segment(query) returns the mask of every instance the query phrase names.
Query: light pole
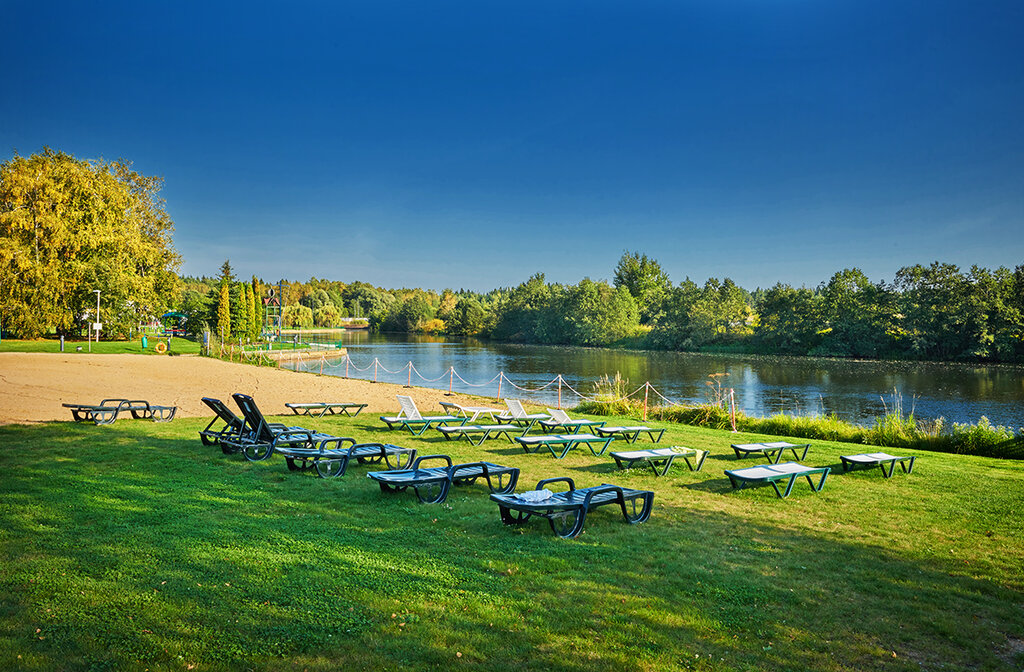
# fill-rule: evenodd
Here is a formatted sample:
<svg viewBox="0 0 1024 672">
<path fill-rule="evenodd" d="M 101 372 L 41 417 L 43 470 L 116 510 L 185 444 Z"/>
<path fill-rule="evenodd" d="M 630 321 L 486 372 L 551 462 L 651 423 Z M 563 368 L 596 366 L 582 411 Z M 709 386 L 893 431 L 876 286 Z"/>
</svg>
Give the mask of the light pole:
<svg viewBox="0 0 1024 672">
<path fill-rule="evenodd" d="M 100 316 L 100 298 L 101 290 L 92 290 L 97 296 L 96 313 L 95 322 L 91 326 L 95 328 L 97 338 L 96 338 L 98 346 L 99 331 L 101 327 Z M 91 352 L 91 336 L 89 342 L 89 352 Z"/>
</svg>

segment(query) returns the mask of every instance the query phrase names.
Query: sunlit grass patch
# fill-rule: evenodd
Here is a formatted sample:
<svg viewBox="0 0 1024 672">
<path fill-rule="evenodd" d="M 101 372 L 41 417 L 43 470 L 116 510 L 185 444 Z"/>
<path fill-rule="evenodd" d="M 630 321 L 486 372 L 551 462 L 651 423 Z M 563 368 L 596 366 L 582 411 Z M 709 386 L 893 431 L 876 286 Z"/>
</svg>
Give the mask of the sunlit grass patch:
<svg viewBox="0 0 1024 672">
<path fill-rule="evenodd" d="M 0 660 L 10 669 L 335 669 L 339 668 L 637 670 L 821 670 L 1020 669 L 1022 660 L 1006 653 L 1008 640 L 1024 633 L 1021 462 L 921 452 L 913 474 L 884 479 L 877 470 L 841 474 L 839 455 L 861 450 L 853 445 L 814 440 L 806 464 L 834 467 L 821 494 L 799 487 L 784 501 L 767 489 L 732 492 L 722 470 L 756 462 L 736 460 L 728 444 L 771 438 L 653 421 L 668 428 L 661 445 L 684 445 L 713 451 L 700 473 L 681 465 L 661 479 L 646 470 L 617 471 L 612 460 L 576 450 L 563 460 L 526 453 L 506 441 L 489 441 L 482 447 L 382 430 L 373 418 L 352 418 L 302 419 L 313 429 L 452 455 L 457 462 L 484 460 L 521 468 L 520 490 L 550 476 L 569 475 L 582 487 L 607 482 L 656 491 L 654 513 L 647 523 L 629 527 L 610 506 L 594 511 L 577 541 L 559 540 L 542 520 L 515 529 L 503 527 L 483 486 L 456 488 L 444 505 L 424 506 L 406 492 L 384 497 L 360 464 L 338 480 L 288 472 L 278 457 L 255 465 L 200 444 L 201 418 L 95 427 L 69 423 L 0 427 Z"/>
</svg>

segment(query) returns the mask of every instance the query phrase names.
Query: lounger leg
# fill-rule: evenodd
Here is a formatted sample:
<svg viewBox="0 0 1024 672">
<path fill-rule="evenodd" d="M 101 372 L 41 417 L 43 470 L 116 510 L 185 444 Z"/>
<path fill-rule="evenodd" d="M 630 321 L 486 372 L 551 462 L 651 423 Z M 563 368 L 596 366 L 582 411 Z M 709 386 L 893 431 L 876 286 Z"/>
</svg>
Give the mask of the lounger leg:
<svg viewBox="0 0 1024 672">
<path fill-rule="evenodd" d="M 512 510 L 506 507 L 499 507 L 500 515 L 503 524 L 513 526 L 523 525 L 531 517 L 532 513 L 516 510 L 514 516 Z"/>
<path fill-rule="evenodd" d="M 575 447 L 576 443 L 575 442 L 571 442 L 566 444 L 561 454 L 559 456 L 556 452 L 554 448 L 551 444 L 547 444 L 553 456 L 557 459 L 562 459 L 569 453 L 571 449 Z"/>
<path fill-rule="evenodd" d="M 664 461 L 664 467 L 659 474 L 656 467 L 655 470 L 656 475 L 661 476 L 665 476 L 668 472 L 672 465 L 674 460 L 674 456 L 669 456 Z M 652 466 L 654 463 L 652 460 Z"/>
<path fill-rule="evenodd" d="M 586 515 L 586 511 L 581 508 L 577 508 L 548 515 L 548 518 L 552 531 L 558 536 L 562 538 L 574 538 L 582 531 L 584 524 Z"/>
<path fill-rule="evenodd" d="M 510 472 L 496 475 L 487 474 L 488 487 L 492 493 L 507 494 L 513 493 L 518 481 L 519 473 L 518 469 Z"/>
<path fill-rule="evenodd" d="M 421 485 L 415 485 L 413 486 L 419 500 L 425 504 L 431 504 L 443 502 L 446 498 L 450 488 L 451 480 L 443 480 L 441 481 L 435 481 Z"/>
<path fill-rule="evenodd" d="M 619 502 L 626 522 L 630 524 L 638 524 L 644 522 L 649 519 L 653 501 L 653 497 L 650 493 L 633 497 L 627 501 L 620 499 Z"/>
<path fill-rule="evenodd" d="M 912 472 L 916 458 L 916 456 L 909 457 L 909 465 L 907 464 L 908 460 L 901 460 L 900 465 L 904 473 L 909 474 Z"/>
<path fill-rule="evenodd" d="M 778 486 L 777 481 L 770 481 L 777 494 L 781 498 L 787 498 L 790 494 L 796 479 L 796 474 L 790 476 L 787 483 L 784 494 L 780 490 Z"/>
<path fill-rule="evenodd" d="M 888 469 L 886 468 L 887 462 L 879 462 L 879 466 L 883 474 L 883 477 L 887 479 L 892 476 L 896 465 L 896 461 L 888 461 Z"/>
<path fill-rule="evenodd" d="M 810 486 L 815 492 L 819 492 L 823 487 L 829 471 L 823 471 L 822 476 L 819 482 L 816 487 L 812 481 L 811 474 L 807 474 L 806 477 Z"/>
<path fill-rule="evenodd" d="M 692 470 L 696 471 L 700 471 L 704 463 L 710 452 L 710 451 L 705 450 L 703 451 L 699 451 L 699 457 L 696 468 Z"/>
</svg>

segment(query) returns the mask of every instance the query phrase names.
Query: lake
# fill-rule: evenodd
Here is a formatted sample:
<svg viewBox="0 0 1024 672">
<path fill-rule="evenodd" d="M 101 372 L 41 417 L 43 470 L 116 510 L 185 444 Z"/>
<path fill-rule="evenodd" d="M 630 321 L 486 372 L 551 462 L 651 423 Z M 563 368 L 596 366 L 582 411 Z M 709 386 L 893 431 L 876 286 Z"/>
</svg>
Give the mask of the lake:
<svg viewBox="0 0 1024 672">
<path fill-rule="evenodd" d="M 1024 427 L 1024 367 L 898 362 L 852 361 L 831 359 L 627 351 L 495 343 L 413 335 L 373 334 L 361 329 L 329 337 L 349 349 L 349 377 L 373 380 L 375 359 L 377 380 L 405 384 L 410 376 L 406 364 L 413 362 L 412 385 L 448 389 L 450 366 L 466 383 L 454 377 L 453 391 L 494 397 L 498 395 L 497 374 L 504 372 L 501 395 L 554 406 L 558 399 L 557 383 L 533 392 L 562 374 L 562 407 L 573 407 L 579 400 L 569 386 L 586 395 L 593 394 L 596 380 L 621 374 L 631 392 L 648 380 L 658 392 L 674 402 L 692 404 L 709 400 L 711 375 L 718 375 L 724 388 L 734 388 L 737 407 L 750 416 L 766 416 L 781 412 L 800 415 L 833 413 L 850 422 L 865 423 L 893 408 L 894 394 L 901 398 L 903 409 L 924 420 L 942 417 L 951 422 L 974 423 L 984 414 L 993 424 Z M 324 365 L 324 374 L 346 375 L 344 358 Z M 319 372 L 320 362 L 308 362 L 298 367 Z M 512 384 L 531 391 L 515 390 Z"/>
</svg>

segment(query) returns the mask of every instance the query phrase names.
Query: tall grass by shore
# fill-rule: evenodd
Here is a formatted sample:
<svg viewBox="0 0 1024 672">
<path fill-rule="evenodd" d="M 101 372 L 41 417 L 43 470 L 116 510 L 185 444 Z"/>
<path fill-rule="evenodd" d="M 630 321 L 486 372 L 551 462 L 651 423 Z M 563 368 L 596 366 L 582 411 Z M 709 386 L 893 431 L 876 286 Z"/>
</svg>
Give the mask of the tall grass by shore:
<svg viewBox="0 0 1024 672">
<path fill-rule="evenodd" d="M 858 426 L 834 415 L 796 416 L 781 413 L 762 418 L 748 416 L 740 411 L 735 412 L 735 429 L 744 432 L 834 441 L 1011 459 L 1024 459 L 1024 430 L 994 425 L 983 415 L 977 423 L 948 423 L 941 418 L 933 421 L 921 421 L 903 410 L 901 397 L 895 392 L 886 414 L 877 418 L 868 426 Z M 725 397 L 712 381 L 709 402 L 690 406 L 648 406 L 646 418 L 716 429 L 732 429 L 732 424 Z M 575 411 L 596 415 L 621 415 L 642 417 L 643 401 L 622 398 L 628 393 L 629 383 L 619 378 L 604 377 L 596 386 L 597 400 L 580 404 Z"/>
</svg>

